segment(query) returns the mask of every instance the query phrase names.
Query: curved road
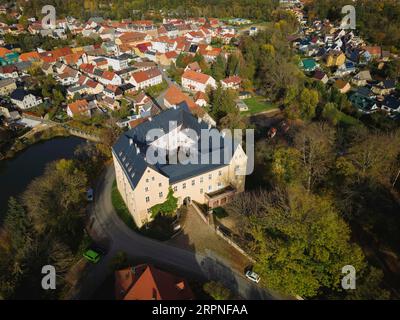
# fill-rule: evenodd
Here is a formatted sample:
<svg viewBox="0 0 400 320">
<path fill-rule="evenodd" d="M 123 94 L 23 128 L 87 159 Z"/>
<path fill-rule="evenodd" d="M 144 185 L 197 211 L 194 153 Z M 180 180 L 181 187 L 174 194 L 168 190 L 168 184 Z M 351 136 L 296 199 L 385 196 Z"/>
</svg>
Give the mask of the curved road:
<svg viewBox="0 0 400 320">
<path fill-rule="evenodd" d="M 120 220 L 113 207 L 111 200 L 111 191 L 115 176 L 114 168 L 111 164 L 99 179 L 96 189 L 95 204 L 91 207 L 89 232 L 96 241 L 109 243 L 109 251 L 99 264 L 94 266 L 81 285 L 80 291 L 74 298 L 83 299 L 90 297 L 93 292 L 103 281 L 106 277 L 108 272 L 108 264 L 114 255 L 120 251 L 126 252 L 128 256 L 132 257 L 140 261 L 153 263 L 161 267 L 165 266 L 182 273 L 182 275 L 202 279 L 211 279 L 220 281 L 237 294 L 246 299 L 280 299 L 280 296 L 265 291 L 245 278 L 239 273 L 224 264 L 219 258 L 215 258 L 211 252 L 206 256 L 187 251 L 143 236 L 133 231 Z"/>
</svg>

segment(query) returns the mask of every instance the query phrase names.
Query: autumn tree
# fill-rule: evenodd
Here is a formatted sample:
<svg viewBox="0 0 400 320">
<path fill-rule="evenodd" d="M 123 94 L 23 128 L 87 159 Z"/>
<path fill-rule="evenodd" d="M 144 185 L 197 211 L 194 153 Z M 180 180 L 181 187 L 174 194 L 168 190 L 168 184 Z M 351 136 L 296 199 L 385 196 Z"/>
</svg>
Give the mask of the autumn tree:
<svg viewBox="0 0 400 320">
<path fill-rule="evenodd" d="M 300 167 L 303 174 L 303 182 L 305 187 L 309 192 L 319 182 L 324 179 L 325 176 L 333 165 L 334 161 L 334 152 L 335 132 L 331 127 L 326 124 L 320 123 L 312 123 L 309 125 L 305 126 L 299 130 L 295 137 L 295 147 L 298 151 Z"/>
<path fill-rule="evenodd" d="M 253 201 L 250 206 L 253 212 L 249 215 L 245 224 L 246 232 L 252 239 L 248 245 L 251 253 L 256 259 L 255 271 L 260 274 L 263 283 L 271 288 L 293 296 L 298 295 L 308 298 L 318 296 L 325 289 L 336 291 L 341 289 L 342 267 L 349 264 L 354 266 L 358 270 L 362 270 L 365 266 L 364 256 L 361 249 L 350 241 L 350 230 L 348 226 L 340 216 L 331 199 L 307 193 L 302 187 L 295 186 L 286 190 L 275 189 L 271 192 L 261 192 L 252 197 Z M 247 193 L 238 197 L 249 197 Z M 237 199 L 229 207 L 234 207 Z"/>
</svg>

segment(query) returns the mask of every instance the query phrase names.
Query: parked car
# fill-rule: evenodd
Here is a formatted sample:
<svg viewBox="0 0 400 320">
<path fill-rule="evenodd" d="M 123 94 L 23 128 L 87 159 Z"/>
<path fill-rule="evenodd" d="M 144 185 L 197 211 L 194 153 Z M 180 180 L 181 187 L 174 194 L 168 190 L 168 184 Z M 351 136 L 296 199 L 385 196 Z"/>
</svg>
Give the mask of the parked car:
<svg viewBox="0 0 400 320">
<path fill-rule="evenodd" d="M 87 192 L 87 200 L 91 202 L 94 200 L 94 193 L 93 189 L 89 189 Z"/>
<path fill-rule="evenodd" d="M 259 283 L 260 280 L 260 276 L 256 273 L 254 271 L 248 270 L 245 274 L 246 277 L 253 282 L 258 283 Z"/>
<path fill-rule="evenodd" d="M 85 251 L 83 255 L 87 260 L 93 263 L 98 263 L 101 257 L 100 253 L 97 252 L 91 249 Z"/>
</svg>

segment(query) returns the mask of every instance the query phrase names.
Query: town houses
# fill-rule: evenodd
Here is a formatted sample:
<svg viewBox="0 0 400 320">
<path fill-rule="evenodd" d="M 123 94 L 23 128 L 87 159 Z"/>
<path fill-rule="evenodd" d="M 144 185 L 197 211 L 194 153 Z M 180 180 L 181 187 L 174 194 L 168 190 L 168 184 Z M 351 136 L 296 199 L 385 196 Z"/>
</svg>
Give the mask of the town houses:
<svg viewBox="0 0 400 320">
<path fill-rule="evenodd" d="M 400 99 L 396 93 L 397 80 L 383 77 L 377 72 L 373 73 L 370 67 L 376 63 L 378 70 L 382 70 L 389 62 L 400 59 L 396 54 L 384 50 L 381 46 L 369 44 L 356 34 L 356 30 L 345 30 L 327 20 L 322 21 L 317 19 L 313 21 L 307 21 L 300 2 L 295 4 L 287 2 L 285 6 L 295 14 L 301 25 L 301 32 L 288 38 L 293 48 L 303 55 L 299 66 L 309 77 L 329 87 L 333 87 L 339 92 L 346 95 L 354 108 L 362 114 L 368 114 L 380 111 L 385 113 L 390 117 L 394 118 L 398 116 L 397 103 Z"/>
</svg>

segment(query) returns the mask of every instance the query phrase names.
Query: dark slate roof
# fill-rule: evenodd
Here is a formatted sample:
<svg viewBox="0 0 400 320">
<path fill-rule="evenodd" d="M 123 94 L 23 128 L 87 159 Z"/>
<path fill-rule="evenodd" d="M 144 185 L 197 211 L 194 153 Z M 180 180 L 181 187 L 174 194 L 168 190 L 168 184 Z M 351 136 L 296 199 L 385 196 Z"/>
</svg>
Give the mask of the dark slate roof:
<svg viewBox="0 0 400 320">
<path fill-rule="evenodd" d="M 16 100 L 23 101 L 25 96 L 29 94 L 30 93 L 23 89 L 17 89 L 13 91 L 10 96 L 12 100 L 13 99 Z"/>
<path fill-rule="evenodd" d="M 396 110 L 400 107 L 400 100 L 397 98 L 393 96 L 387 96 L 384 100 L 383 105 L 391 109 Z"/>
<path fill-rule="evenodd" d="M 169 178 L 171 183 L 187 179 L 216 169 L 228 165 L 230 161 L 230 157 L 238 146 L 238 142 L 231 146 L 233 151 L 225 158 L 224 138 L 218 133 L 218 137 L 220 144 L 213 149 L 201 150 L 201 143 L 199 140 L 197 154 L 198 164 L 171 163 L 165 164 L 149 164 L 146 160 L 145 156 L 149 146 L 146 141 L 146 135 L 150 129 L 161 129 L 164 133 L 168 133 L 170 121 L 175 121 L 177 126 L 182 126 L 182 130 L 189 128 L 194 130 L 200 138 L 201 129 L 212 130 L 216 130 L 204 122 L 200 121 L 190 113 L 189 109 L 186 103 L 182 103 L 175 108 L 167 109 L 151 119 L 124 133 L 118 140 L 112 149 L 113 153 L 121 165 L 127 177 L 131 184 L 132 188 L 136 187 L 146 169 L 150 167 Z M 219 160 L 217 164 L 212 164 L 211 158 L 219 154 Z M 200 159 L 209 159 L 209 164 L 200 164 Z"/>
</svg>

